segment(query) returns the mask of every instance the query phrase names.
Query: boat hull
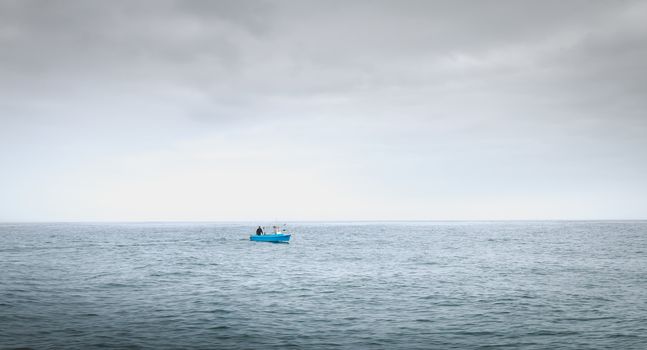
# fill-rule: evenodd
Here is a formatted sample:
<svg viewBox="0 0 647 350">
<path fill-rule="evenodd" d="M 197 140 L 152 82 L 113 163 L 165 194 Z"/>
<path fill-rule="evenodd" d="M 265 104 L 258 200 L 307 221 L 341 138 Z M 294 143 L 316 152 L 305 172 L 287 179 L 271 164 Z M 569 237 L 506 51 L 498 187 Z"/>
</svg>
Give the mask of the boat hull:
<svg viewBox="0 0 647 350">
<path fill-rule="evenodd" d="M 288 242 L 290 239 L 291 235 L 289 234 L 273 234 L 271 235 L 254 235 L 250 236 L 250 241 L 271 242 Z"/>
</svg>

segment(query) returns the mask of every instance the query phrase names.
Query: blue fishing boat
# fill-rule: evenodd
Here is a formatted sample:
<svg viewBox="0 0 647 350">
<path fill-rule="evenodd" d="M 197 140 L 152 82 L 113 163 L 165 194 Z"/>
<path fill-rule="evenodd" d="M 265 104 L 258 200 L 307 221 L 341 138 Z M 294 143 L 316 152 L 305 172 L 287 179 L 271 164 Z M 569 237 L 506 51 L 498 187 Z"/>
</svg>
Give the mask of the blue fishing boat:
<svg viewBox="0 0 647 350">
<path fill-rule="evenodd" d="M 272 242 L 287 242 L 290 240 L 291 234 L 277 233 L 275 234 L 251 235 L 250 238 L 251 241 Z"/>
</svg>

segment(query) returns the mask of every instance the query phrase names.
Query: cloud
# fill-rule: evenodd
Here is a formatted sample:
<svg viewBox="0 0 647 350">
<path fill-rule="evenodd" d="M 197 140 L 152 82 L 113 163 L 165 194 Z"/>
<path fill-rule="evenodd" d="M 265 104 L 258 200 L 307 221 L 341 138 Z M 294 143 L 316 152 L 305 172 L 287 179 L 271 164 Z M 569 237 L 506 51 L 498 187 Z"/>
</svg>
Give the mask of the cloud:
<svg viewBox="0 0 647 350">
<path fill-rule="evenodd" d="M 129 199 L 143 209 L 150 202 L 145 194 L 134 201 L 137 185 L 169 196 L 163 210 L 142 210 L 141 216 L 172 219 L 173 203 L 190 201 L 181 189 L 190 182 L 193 205 L 182 218 L 205 218 L 209 205 L 199 194 L 202 187 L 240 204 L 223 208 L 233 217 L 245 217 L 245 203 L 261 192 L 272 198 L 274 192 L 260 188 L 289 188 L 290 179 L 313 178 L 310 188 L 305 181 L 292 194 L 284 215 L 295 211 L 315 220 L 318 212 L 346 218 L 422 218 L 440 215 L 453 218 L 596 217 L 645 217 L 647 188 L 639 176 L 646 171 L 647 31 L 644 3 L 637 1 L 478 1 L 325 1 L 113 1 L 0 1 L 0 160 L 12 166 L 0 176 L 0 189 L 15 188 L 15 182 L 24 184 L 1 204 L 10 217 L 31 217 L 28 197 L 54 204 L 60 195 L 43 196 L 30 188 L 37 184 L 50 188 L 60 185 L 70 194 L 93 193 L 121 193 L 110 205 Z M 250 164 L 262 164 L 263 173 L 279 163 L 281 176 L 250 186 Z M 579 197 L 629 203 L 619 209 L 583 204 Z M 33 217 L 58 217 L 43 204 Z M 131 166 L 140 168 L 131 181 L 119 174 Z M 71 218 L 79 206 L 69 202 L 65 217 Z M 145 181 L 157 173 L 169 174 L 164 181 Z M 82 217 L 100 216 L 101 203 L 96 210 L 84 211 Z M 213 182 L 201 174 L 228 174 Z M 363 206 L 362 210 L 334 204 L 338 201 Z M 489 201 L 495 209 L 486 212 L 480 205 Z M 20 208 L 10 208 L 19 196 L 22 200 Z M 73 186 L 80 181 L 89 184 L 82 190 Z M 260 206 L 251 216 L 264 214 Z M 114 219 L 126 214 L 114 210 Z M 115 164 L 114 172 L 102 164 Z"/>
</svg>

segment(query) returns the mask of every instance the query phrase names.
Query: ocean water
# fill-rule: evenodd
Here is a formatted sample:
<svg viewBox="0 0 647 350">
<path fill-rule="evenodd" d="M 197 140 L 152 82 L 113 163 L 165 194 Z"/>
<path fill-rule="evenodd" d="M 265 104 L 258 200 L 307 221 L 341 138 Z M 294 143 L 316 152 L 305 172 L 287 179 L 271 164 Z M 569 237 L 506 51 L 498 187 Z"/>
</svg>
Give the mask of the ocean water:
<svg viewBox="0 0 647 350">
<path fill-rule="evenodd" d="M 288 226 L 294 235 L 289 245 L 247 241 L 257 223 L 0 224 L 0 348 L 69 349 L 113 348 L 146 349 L 185 348 L 222 349 L 470 349 L 493 348 L 535 349 L 647 349 L 647 222 L 417 222 L 409 223 L 296 223 Z"/>
</svg>

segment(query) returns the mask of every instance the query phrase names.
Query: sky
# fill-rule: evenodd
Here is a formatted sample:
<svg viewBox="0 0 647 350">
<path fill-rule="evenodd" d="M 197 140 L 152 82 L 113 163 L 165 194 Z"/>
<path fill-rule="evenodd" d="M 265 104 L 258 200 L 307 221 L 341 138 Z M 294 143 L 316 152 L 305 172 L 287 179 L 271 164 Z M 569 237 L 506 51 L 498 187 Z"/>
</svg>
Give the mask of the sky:
<svg viewBox="0 0 647 350">
<path fill-rule="evenodd" d="M 42 221 L 429 220 L 647 219 L 647 2 L 643 1 L 222 1 L 54 1 L 0 0 L 0 221 Z"/>
</svg>

